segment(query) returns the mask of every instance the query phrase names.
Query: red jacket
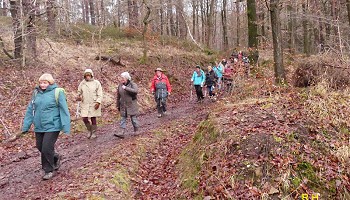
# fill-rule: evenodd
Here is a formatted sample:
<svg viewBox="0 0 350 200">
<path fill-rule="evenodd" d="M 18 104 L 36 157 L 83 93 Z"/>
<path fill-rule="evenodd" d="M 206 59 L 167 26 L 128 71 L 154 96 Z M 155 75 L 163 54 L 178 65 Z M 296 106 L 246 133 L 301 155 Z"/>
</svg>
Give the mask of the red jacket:
<svg viewBox="0 0 350 200">
<path fill-rule="evenodd" d="M 159 77 L 156 75 L 153 77 L 150 90 L 151 92 L 155 92 L 157 83 L 160 82 L 164 82 L 166 84 L 167 90 L 170 94 L 172 89 L 168 78 L 166 75 L 162 74 L 161 77 Z"/>
</svg>

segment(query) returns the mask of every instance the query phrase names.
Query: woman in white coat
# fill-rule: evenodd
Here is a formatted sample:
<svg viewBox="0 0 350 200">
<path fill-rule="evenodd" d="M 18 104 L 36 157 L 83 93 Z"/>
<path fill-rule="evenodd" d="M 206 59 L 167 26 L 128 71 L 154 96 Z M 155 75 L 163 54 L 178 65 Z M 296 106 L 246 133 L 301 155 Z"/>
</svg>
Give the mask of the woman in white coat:
<svg viewBox="0 0 350 200">
<path fill-rule="evenodd" d="M 84 80 L 79 84 L 77 101 L 81 101 L 80 108 L 81 113 L 80 113 L 84 123 L 88 131 L 88 138 L 96 138 L 96 134 L 95 134 L 97 127 L 96 117 L 100 117 L 101 115 L 101 105 L 103 94 L 101 83 L 98 80 L 94 79 L 94 77 L 93 73 L 91 69 L 86 69 L 84 73 Z M 90 124 L 89 118 L 91 119 L 91 123 Z"/>
</svg>

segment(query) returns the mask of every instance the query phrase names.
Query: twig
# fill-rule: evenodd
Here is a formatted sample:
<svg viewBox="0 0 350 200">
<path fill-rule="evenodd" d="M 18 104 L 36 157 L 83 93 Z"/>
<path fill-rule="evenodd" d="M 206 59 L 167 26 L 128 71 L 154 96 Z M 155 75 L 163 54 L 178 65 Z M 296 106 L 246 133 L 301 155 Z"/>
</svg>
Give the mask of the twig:
<svg viewBox="0 0 350 200">
<path fill-rule="evenodd" d="M 7 137 L 8 136 L 10 136 L 11 138 L 12 135 L 9 131 L 7 127 L 4 122 L 3 122 L 1 118 L 0 119 L 0 120 L 5 129 L 6 132 L 5 133 L 7 132 L 6 136 L 6 140 L 8 138 L 10 137 Z"/>
</svg>

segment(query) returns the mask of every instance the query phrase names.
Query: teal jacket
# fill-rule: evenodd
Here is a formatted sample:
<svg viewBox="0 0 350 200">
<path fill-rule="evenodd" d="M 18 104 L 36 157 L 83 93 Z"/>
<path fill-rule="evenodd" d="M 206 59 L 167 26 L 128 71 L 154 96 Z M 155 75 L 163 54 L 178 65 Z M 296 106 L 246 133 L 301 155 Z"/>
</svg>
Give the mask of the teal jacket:
<svg viewBox="0 0 350 200">
<path fill-rule="evenodd" d="M 195 70 L 192 76 L 191 81 L 193 81 L 193 85 L 204 85 L 206 79 L 205 74 L 203 70 L 200 70 L 201 75 L 199 77 L 196 71 Z"/>
<path fill-rule="evenodd" d="M 42 90 L 37 86 L 34 91 L 30 103 L 28 104 L 22 128 L 22 132 L 27 132 L 32 124 L 34 124 L 34 132 L 51 132 L 62 131 L 67 134 L 70 134 L 70 114 L 69 112 L 65 94 L 63 91 L 59 91 L 57 102 L 55 96 L 55 90 L 57 87 L 56 83 L 52 85 L 49 85 L 45 91 Z"/>
<path fill-rule="evenodd" d="M 218 78 L 221 78 L 223 75 L 223 67 L 220 63 L 218 66 L 214 66 L 213 69 L 217 75 Z"/>
</svg>

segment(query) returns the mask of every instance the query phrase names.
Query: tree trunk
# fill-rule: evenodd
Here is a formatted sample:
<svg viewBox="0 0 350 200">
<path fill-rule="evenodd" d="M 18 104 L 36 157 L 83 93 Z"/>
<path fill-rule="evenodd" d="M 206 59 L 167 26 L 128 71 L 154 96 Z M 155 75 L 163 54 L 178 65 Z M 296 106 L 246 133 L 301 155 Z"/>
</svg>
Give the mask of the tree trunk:
<svg viewBox="0 0 350 200">
<path fill-rule="evenodd" d="M 176 36 L 176 30 L 174 20 L 172 5 L 172 0 L 168 0 L 167 5 L 167 13 L 169 25 L 170 33 L 171 36 Z"/>
<path fill-rule="evenodd" d="M 86 23 L 90 23 L 90 15 L 89 2 L 88 1 L 90 0 L 83 0 L 84 4 L 85 14 L 85 18 L 86 16 L 85 21 Z"/>
<path fill-rule="evenodd" d="M 293 7 L 292 2 L 290 2 L 290 3 L 287 7 L 289 17 L 288 26 L 289 39 L 288 44 L 289 49 L 288 47 L 290 53 L 295 53 L 295 20 L 295 11 Z"/>
<path fill-rule="evenodd" d="M 270 0 L 270 8 L 272 35 L 273 40 L 274 56 L 274 65 L 275 77 L 275 81 L 277 84 L 281 84 L 285 83 L 286 79 L 284 67 L 283 62 L 283 52 L 282 45 L 280 17 L 279 14 L 280 10 L 279 5 L 279 0 Z"/>
<path fill-rule="evenodd" d="M 129 28 L 134 29 L 136 29 L 138 26 L 138 11 L 137 2 L 134 0 L 128 0 L 128 8 L 129 24 Z"/>
<path fill-rule="evenodd" d="M 87 23 L 86 19 L 86 15 L 85 6 L 84 0 L 81 0 L 82 14 L 83 22 L 86 23 Z"/>
<path fill-rule="evenodd" d="M 302 23 L 303 31 L 303 41 L 304 53 L 308 56 L 310 56 L 310 36 L 309 31 L 308 20 L 306 16 L 307 16 L 308 12 L 308 0 L 305 0 L 302 4 L 303 14 L 304 14 Z"/>
<path fill-rule="evenodd" d="M 46 7 L 47 17 L 47 31 L 49 35 L 54 36 L 56 33 L 56 12 L 54 7 L 55 1 L 56 0 L 48 0 L 47 3 Z"/>
<path fill-rule="evenodd" d="M 25 19 L 26 32 L 25 30 L 26 38 L 26 46 L 29 54 L 32 59 L 36 59 L 37 57 L 37 48 L 36 39 L 37 35 L 35 23 L 35 15 L 36 11 L 34 3 L 32 0 L 22 0 L 23 6 L 24 15 L 26 20 Z"/>
<path fill-rule="evenodd" d="M 94 0 L 89 0 L 90 15 L 91 19 L 91 23 L 92 25 L 96 25 L 96 20 L 95 11 Z"/>
<path fill-rule="evenodd" d="M 184 17 L 185 13 L 184 14 L 184 9 L 183 0 L 178 0 L 177 5 L 177 9 L 176 9 L 178 17 L 179 31 L 179 36 L 180 38 L 184 38 L 185 39 L 187 35 L 187 31 L 186 24 Z"/>
<path fill-rule="evenodd" d="M 236 20 L 237 25 L 236 32 L 236 46 L 239 47 L 240 45 L 240 1 L 238 0 L 236 0 L 236 13 L 237 11 Z"/>
<path fill-rule="evenodd" d="M 146 0 L 143 0 L 143 2 L 145 5 L 147 10 L 145 16 L 143 20 L 144 27 L 143 28 L 142 34 L 143 44 L 144 49 L 143 52 L 143 59 L 142 59 L 146 64 L 147 60 L 147 54 L 148 48 L 146 36 L 148 25 L 150 21 L 149 19 L 151 11 L 150 7 L 147 4 Z"/>
<path fill-rule="evenodd" d="M 103 25 L 107 24 L 106 23 L 106 14 L 105 9 L 104 0 L 101 0 L 100 11 L 100 23 Z"/>
<path fill-rule="evenodd" d="M 207 5 L 208 7 L 208 11 L 210 11 L 206 14 L 208 14 L 207 19 L 207 33 L 206 44 L 209 49 L 211 46 L 212 34 L 213 36 L 214 30 L 214 18 L 215 8 L 214 6 L 215 0 L 211 0 L 209 5 Z"/>
<path fill-rule="evenodd" d="M 223 49 L 226 50 L 227 50 L 229 45 L 228 42 L 227 24 L 227 0 L 223 0 L 222 2 L 223 6 L 222 8 L 221 15 L 223 31 Z"/>
<path fill-rule="evenodd" d="M 21 24 L 19 19 L 21 18 L 19 10 L 19 5 L 17 1 L 15 0 L 10 0 L 10 11 L 12 19 L 13 28 L 14 34 L 14 47 L 15 45 L 14 54 L 14 58 L 17 59 L 22 57 L 23 53 L 23 43 L 22 45 L 23 40 L 22 33 L 22 29 Z"/>
<path fill-rule="evenodd" d="M 197 15 L 196 17 L 197 9 L 197 5 L 195 0 L 192 0 L 192 11 L 193 9 L 192 16 L 192 34 L 194 37 L 195 39 L 196 37 L 196 19 Z"/>
<path fill-rule="evenodd" d="M 7 13 L 6 4 L 5 0 L 2 0 L 1 6 L 1 10 L 0 15 L 3 16 L 7 16 Z"/>
<path fill-rule="evenodd" d="M 346 0 L 347 9 L 347 13 L 349 25 L 350 25 L 350 0 Z"/>
<path fill-rule="evenodd" d="M 259 56 L 258 48 L 258 31 L 257 27 L 256 10 L 256 4 L 255 0 L 247 0 L 247 7 L 248 27 L 248 46 L 250 49 L 250 58 L 252 62 L 252 64 L 256 64 Z"/>
</svg>

